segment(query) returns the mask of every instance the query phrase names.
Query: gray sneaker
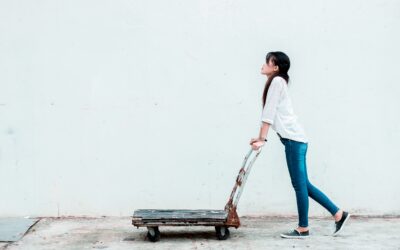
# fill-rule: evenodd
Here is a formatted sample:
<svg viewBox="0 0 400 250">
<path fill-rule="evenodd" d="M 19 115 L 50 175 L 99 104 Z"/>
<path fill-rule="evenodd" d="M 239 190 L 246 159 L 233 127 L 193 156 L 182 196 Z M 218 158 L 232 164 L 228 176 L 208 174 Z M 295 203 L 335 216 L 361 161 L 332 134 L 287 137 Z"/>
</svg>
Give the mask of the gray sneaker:
<svg viewBox="0 0 400 250">
<path fill-rule="evenodd" d="M 343 211 L 343 214 L 341 219 L 337 222 L 335 222 L 335 233 L 334 231 L 333 236 L 337 236 L 342 231 L 344 226 L 350 217 L 350 214 L 347 212 Z"/>
<path fill-rule="evenodd" d="M 286 233 L 282 233 L 280 236 L 283 238 L 292 239 L 299 239 L 308 238 L 309 236 L 309 231 L 304 232 L 300 232 L 295 229 Z"/>
</svg>

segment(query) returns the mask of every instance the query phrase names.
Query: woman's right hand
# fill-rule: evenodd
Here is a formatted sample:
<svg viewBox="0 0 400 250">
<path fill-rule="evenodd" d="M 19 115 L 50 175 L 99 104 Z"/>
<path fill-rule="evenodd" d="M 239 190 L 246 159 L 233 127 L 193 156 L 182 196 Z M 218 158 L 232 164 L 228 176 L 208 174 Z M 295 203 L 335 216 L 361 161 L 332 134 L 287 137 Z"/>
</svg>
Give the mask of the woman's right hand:
<svg viewBox="0 0 400 250">
<path fill-rule="evenodd" d="M 251 146 L 254 142 L 259 141 L 259 138 L 252 138 L 250 142 L 250 144 Z"/>
</svg>

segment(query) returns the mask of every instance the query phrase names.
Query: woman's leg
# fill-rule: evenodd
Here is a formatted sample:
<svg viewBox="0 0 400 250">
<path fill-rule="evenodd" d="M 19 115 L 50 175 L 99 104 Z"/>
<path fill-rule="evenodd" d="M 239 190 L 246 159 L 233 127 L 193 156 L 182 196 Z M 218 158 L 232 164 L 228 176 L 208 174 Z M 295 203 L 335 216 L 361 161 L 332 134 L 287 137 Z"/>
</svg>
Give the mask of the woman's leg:
<svg viewBox="0 0 400 250">
<path fill-rule="evenodd" d="M 307 178 L 307 185 L 308 195 L 314 200 L 326 209 L 334 216 L 338 213 L 339 209 L 325 194 L 309 182 L 308 177 Z M 307 175 L 306 157 L 306 155 L 305 158 L 305 165 L 306 177 Z M 307 149 L 306 152 L 307 154 Z"/>
<path fill-rule="evenodd" d="M 286 157 L 287 163 L 292 185 L 295 191 L 296 195 L 297 206 L 299 219 L 299 227 L 305 228 L 308 227 L 308 212 L 309 204 L 308 197 L 307 178 L 307 174 L 305 160 L 305 155 L 307 147 L 307 144 L 290 140 L 284 141 Z"/>
<path fill-rule="evenodd" d="M 308 178 L 307 181 L 307 187 L 308 193 L 311 198 L 317 202 L 331 213 L 335 220 L 335 230 L 333 234 L 333 236 L 337 236 L 338 234 L 342 232 L 343 227 L 346 223 L 350 217 L 350 214 L 340 209 L 321 191 L 309 182 Z"/>
<path fill-rule="evenodd" d="M 307 185 L 308 193 L 311 198 L 317 202 L 331 213 L 333 217 L 339 210 L 339 209 L 324 193 L 314 186 L 308 181 L 307 180 Z"/>
</svg>

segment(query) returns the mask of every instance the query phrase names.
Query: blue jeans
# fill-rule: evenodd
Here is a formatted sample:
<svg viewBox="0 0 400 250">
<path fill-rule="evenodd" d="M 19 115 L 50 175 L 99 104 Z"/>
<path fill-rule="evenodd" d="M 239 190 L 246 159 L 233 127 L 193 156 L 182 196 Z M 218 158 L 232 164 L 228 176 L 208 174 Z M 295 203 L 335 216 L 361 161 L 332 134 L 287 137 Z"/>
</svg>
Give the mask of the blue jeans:
<svg viewBox="0 0 400 250">
<path fill-rule="evenodd" d="M 299 221 L 299 227 L 308 227 L 308 213 L 309 203 L 308 196 L 310 197 L 321 205 L 326 209 L 334 216 L 340 209 L 322 192 L 310 183 L 307 176 L 306 157 L 308 143 L 304 143 L 280 137 L 281 142 L 284 144 L 287 164 L 291 180 L 291 182 L 296 194 L 297 205 Z"/>
</svg>

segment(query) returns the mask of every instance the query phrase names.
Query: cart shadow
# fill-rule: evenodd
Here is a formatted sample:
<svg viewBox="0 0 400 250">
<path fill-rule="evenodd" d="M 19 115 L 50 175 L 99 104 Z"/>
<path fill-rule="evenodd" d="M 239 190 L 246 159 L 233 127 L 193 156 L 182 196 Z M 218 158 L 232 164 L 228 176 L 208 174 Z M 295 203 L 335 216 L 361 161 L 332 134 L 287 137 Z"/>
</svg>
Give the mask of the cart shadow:
<svg viewBox="0 0 400 250">
<path fill-rule="evenodd" d="M 192 240 L 204 240 L 219 241 L 216 236 L 216 232 L 214 231 L 192 231 L 188 232 L 176 231 L 161 231 L 160 229 L 160 239 L 161 241 L 165 241 L 172 240 L 170 241 L 181 240 L 189 239 Z M 131 238 L 135 238 L 135 240 L 139 240 L 148 241 L 147 234 L 148 233 L 141 233 L 135 237 L 131 237 Z M 240 232 L 235 232 L 228 238 L 240 238 L 244 237 L 244 234 Z M 124 240 L 130 241 L 128 240 L 133 240 L 128 237 Z"/>
<path fill-rule="evenodd" d="M 216 241 L 216 235 L 215 231 L 207 231 L 187 232 L 176 232 L 171 231 L 167 232 L 161 232 L 160 237 L 165 240 L 170 239 L 180 239 L 184 238 L 193 239 L 215 239 Z"/>
<path fill-rule="evenodd" d="M 169 231 L 167 232 L 162 232 L 160 233 L 160 237 L 162 241 L 170 240 L 185 239 L 193 239 L 206 240 L 208 239 L 213 240 L 217 240 L 215 232 L 210 231 L 206 231 L 202 232 L 203 231 L 197 232 L 177 232 Z M 144 233 L 140 235 L 140 239 L 142 239 L 148 241 L 147 234 L 148 233 Z"/>
</svg>

